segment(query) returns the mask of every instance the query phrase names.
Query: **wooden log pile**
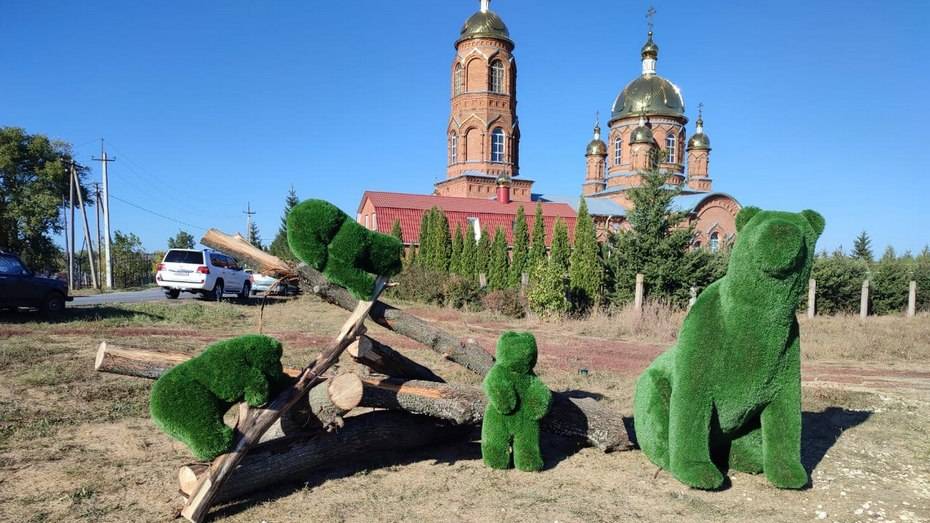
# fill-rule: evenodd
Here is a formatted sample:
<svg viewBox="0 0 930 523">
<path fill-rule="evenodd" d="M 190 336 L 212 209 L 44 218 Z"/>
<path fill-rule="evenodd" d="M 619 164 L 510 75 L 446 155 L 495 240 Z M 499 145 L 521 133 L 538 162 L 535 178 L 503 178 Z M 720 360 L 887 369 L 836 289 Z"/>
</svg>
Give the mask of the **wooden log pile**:
<svg viewBox="0 0 930 523">
<path fill-rule="evenodd" d="M 179 485 L 188 502 L 180 514 L 191 521 L 202 522 L 213 504 L 238 499 L 275 484 L 295 481 L 330 464 L 356 461 L 389 451 L 405 451 L 462 437 L 481 422 L 487 403 L 483 391 L 477 386 L 448 383 L 429 368 L 414 361 L 365 333 L 364 320 L 371 320 L 392 331 L 417 342 L 483 377 L 495 361 L 474 339 L 461 339 L 434 325 L 377 300 L 386 282 L 382 278 L 371 301 L 358 301 L 343 288 L 330 284 L 320 273 L 303 264 L 295 268 L 241 239 L 211 229 L 200 243 L 245 260 L 258 271 L 284 279 L 299 280 L 301 287 L 327 302 L 353 312 L 339 334 L 315 361 L 303 369 L 284 369 L 293 383 L 265 407 L 251 410 L 241 405 L 236 426 L 238 436 L 234 448 L 209 464 L 188 464 L 179 471 Z M 573 438 L 606 451 L 633 448 L 622 415 L 593 400 L 576 398 L 556 391 L 550 413 L 541 421 L 543 431 Z M 135 349 L 101 342 L 95 363 L 96 371 L 154 379 L 191 357 L 181 353 Z M 358 374 L 332 372 L 332 367 L 344 352 L 365 371 Z"/>
</svg>

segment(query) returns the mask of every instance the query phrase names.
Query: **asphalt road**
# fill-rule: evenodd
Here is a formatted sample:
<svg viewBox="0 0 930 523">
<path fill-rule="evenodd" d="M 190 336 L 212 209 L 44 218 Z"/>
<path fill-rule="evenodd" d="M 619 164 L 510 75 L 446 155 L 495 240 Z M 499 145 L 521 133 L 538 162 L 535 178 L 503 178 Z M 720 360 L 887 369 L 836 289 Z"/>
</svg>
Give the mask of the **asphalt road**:
<svg viewBox="0 0 930 523">
<path fill-rule="evenodd" d="M 121 304 L 151 302 L 166 301 L 167 299 L 163 290 L 159 288 L 152 288 L 139 291 L 107 293 L 91 296 L 81 296 L 75 297 L 73 301 L 68 304 L 69 307 L 75 307 L 114 304 Z M 181 293 L 179 300 L 198 300 L 202 299 L 199 294 Z M 233 295 L 227 295 L 230 299 Z"/>
</svg>

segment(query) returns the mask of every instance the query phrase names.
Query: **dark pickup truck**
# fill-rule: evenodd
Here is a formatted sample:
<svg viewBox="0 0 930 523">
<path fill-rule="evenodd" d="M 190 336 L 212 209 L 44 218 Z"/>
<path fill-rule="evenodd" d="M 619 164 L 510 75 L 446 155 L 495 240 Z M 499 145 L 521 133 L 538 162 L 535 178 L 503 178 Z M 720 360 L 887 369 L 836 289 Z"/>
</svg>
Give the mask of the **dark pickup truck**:
<svg viewBox="0 0 930 523">
<path fill-rule="evenodd" d="M 68 294 L 68 288 L 67 283 L 56 279 L 38 277 L 24 265 L 18 256 L 0 251 L 0 309 L 13 309 L 21 307 L 36 308 L 49 315 L 55 315 L 65 310 L 65 302 L 74 300 Z"/>
</svg>

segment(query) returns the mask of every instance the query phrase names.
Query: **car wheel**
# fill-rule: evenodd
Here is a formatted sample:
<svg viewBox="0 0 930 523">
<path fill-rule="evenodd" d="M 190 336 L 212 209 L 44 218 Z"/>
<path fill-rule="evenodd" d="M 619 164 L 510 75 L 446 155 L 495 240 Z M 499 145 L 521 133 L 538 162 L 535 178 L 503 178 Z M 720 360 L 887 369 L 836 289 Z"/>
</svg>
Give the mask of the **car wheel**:
<svg viewBox="0 0 930 523">
<path fill-rule="evenodd" d="M 53 292 L 46 297 L 42 305 L 41 310 L 43 313 L 49 316 L 56 316 L 62 313 L 65 308 L 65 300 L 64 296 L 57 292 Z"/>
<path fill-rule="evenodd" d="M 167 299 L 169 299 L 173 300 L 178 299 L 180 294 L 180 290 L 174 289 L 170 289 L 165 292 Z"/>
<path fill-rule="evenodd" d="M 241 290 L 238 296 L 241 300 L 248 300 L 251 295 L 251 286 L 250 282 L 246 281 L 243 285 Z"/>
<path fill-rule="evenodd" d="M 224 285 L 222 280 L 217 280 L 217 281 L 212 292 L 212 297 L 215 301 L 220 302 L 222 301 L 225 289 L 224 290 Z"/>
</svg>

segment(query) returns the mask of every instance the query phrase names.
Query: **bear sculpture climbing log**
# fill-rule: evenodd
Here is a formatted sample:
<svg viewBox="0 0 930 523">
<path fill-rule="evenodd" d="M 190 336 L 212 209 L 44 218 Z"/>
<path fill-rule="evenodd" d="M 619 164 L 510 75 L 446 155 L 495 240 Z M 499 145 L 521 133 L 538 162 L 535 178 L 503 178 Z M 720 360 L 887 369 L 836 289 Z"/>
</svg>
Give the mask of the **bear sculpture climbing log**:
<svg viewBox="0 0 930 523">
<path fill-rule="evenodd" d="M 796 309 L 810 274 L 817 239 L 826 225 L 820 214 L 807 210 L 797 214 L 746 207 L 738 214 L 736 223 L 739 234 L 732 251 L 726 275 L 702 292 L 684 320 L 676 345 L 658 357 L 637 381 L 634 403 L 636 437 L 647 458 L 686 484 L 701 489 L 719 489 L 725 480 L 718 465 L 750 473 L 764 472 L 770 483 L 780 488 L 803 488 L 809 479 L 801 460 L 801 422 L 800 343 Z"/>
</svg>

